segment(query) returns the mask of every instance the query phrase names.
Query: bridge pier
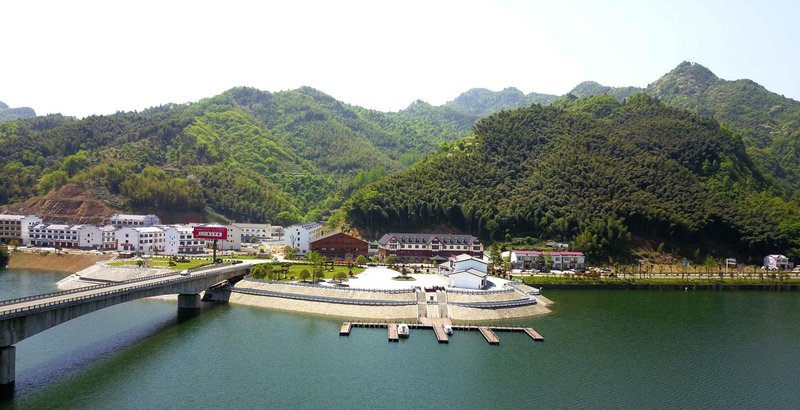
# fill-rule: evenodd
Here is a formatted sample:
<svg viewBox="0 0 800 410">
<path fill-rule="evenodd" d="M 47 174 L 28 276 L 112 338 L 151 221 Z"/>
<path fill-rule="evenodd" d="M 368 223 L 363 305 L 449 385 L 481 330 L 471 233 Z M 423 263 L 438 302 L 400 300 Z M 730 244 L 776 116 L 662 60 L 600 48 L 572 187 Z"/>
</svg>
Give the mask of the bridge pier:
<svg viewBox="0 0 800 410">
<path fill-rule="evenodd" d="M 199 294 L 178 294 L 178 309 L 199 309 L 201 306 L 201 298 Z"/>
<path fill-rule="evenodd" d="M 15 377 L 15 346 L 10 346 L 0 347 L 0 399 L 6 398 L 12 396 L 14 391 Z"/>
</svg>

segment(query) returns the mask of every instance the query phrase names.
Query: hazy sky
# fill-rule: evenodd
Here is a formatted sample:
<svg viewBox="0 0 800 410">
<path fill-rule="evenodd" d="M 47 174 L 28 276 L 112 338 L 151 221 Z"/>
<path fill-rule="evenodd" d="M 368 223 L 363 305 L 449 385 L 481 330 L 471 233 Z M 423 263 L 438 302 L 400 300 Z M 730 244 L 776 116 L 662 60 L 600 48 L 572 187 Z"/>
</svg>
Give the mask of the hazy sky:
<svg viewBox="0 0 800 410">
<path fill-rule="evenodd" d="M 32 106 L 38 114 L 57 113 L 79 116 L 137 110 L 170 102 L 187 102 L 213 96 L 235 86 L 250 86 L 274 92 L 309 85 L 348 103 L 386 111 L 396 111 L 419 99 L 439 105 L 471 88 L 482 87 L 497 90 L 512 86 L 527 92 L 565 93 L 585 79 L 613 86 L 646 86 L 684 60 L 699 62 L 724 79 L 749 78 L 778 93 L 800 100 L 800 1 L 710 1 L 698 0 L 642 1 L 408 1 L 215 1 L 46 1 L 0 1 L 0 100 L 12 106 Z"/>
</svg>

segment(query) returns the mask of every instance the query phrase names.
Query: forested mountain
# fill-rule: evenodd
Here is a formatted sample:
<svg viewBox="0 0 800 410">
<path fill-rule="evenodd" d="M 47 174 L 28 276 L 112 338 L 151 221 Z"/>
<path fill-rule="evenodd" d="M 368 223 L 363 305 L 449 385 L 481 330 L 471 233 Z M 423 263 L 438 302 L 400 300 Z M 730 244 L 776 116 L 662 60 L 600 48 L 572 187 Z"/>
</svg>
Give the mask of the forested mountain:
<svg viewBox="0 0 800 410">
<path fill-rule="evenodd" d="M 658 98 L 669 105 L 685 109 L 714 118 L 733 129 L 742 139 L 748 147 L 748 152 L 760 167 L 779 180 L 785 181 L 792 188 L 797 191 L 800 187 L 800 102 L 790 99 L 767 90 L 762 86 L 750 80 L 727 81 L 719 78 L 706 68 L 696 63 L 683 62 L 674 69 L 647 87 L 647 93 Z"/>
<path fill-rule="evenodd" d="M 618 255 L 630 235 L 685 252 L 755 255 L 791 248 L 797 253 L 800 247 L 800 211 L 796 202 L 785 197 L 785 193 L 762 176 L 746 154 L 743 143 L 713 120 L 669 107 L 643 94 L 636 94 L 621 103 L 611 96 L 601 95 L 586 99 L 562 99 L 562 108 L 534 106 L 496 114 L 478 121 L 473 137 L 462 140 L 429 159 L 357 191 L 343 208 L 348 222 L 374 236 L 393 230 L 414 230 L 445 224 L 487 239 L 507 239 L 512 236 L 574 240 L 596 260 Z"/>
<path fill-rule="evenodd" d="M 554 101 L 559 97 L 554 95 L 534 93 L 526 94 L 515 88 L 511 87 L 497 92 L 481 88 L 472 89 L 465 92 L 452 101 L 446 103 L 443 107 L 449 108 L 471 116 L 476 119 L 505 109 L 520 108 L 529 106 L 535 104 L 547 105 Z"/>
<path fill-rule="evenodd" d="M 35 112 L 32 108 L 27 107 L 11 108 L 6 104 L 0 101 L 0 121 L 10 121 L 23 118 L 29 118 L 37 116 Z"/>
<path fill-rule="evenodd" d="M 627 97 L 645 90 L 637 87 L 613 87 L 605 86 L 593 81 L 586 81 L 579 84 L 568 93 L 579 98 L 585 98 L 601 94 L 605 94 L 613 96 L 620 102 L 624 101 Z"/>
<path fill-rule="evenodd" d="M 80 120 L 54 115 L 0 123 L 0 205 L 18 202 L 60 187 L 69 182 L 79 184 L 114 209 L 172 211 L 179 219 L 183 214 L 214 213 L 240 221 L 291 223 L 303 220 L 317 220 L 322 213 L 335 208 L 349 192 L 390 172 L 417 161 L 446 143 L 467 134 L 470 125 L 444 121 L 434 116 L 387 114 L 347 105 L 311 88 L 272 93 L 246 88 L 236 88 L 197 103 L 181 105 L 172 104 L 137 112 L 91 117 Z"/>
</svg>

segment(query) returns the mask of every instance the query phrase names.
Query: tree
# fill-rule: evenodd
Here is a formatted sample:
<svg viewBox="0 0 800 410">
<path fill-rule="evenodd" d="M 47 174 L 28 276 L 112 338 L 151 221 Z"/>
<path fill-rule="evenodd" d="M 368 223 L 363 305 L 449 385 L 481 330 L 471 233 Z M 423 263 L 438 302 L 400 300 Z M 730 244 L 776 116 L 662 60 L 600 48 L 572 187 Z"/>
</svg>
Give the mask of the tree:
<svg viewBox="0 0 800 410">
<path fill-rule="evenodd" d="M 7 247 L 0 247 L 0 270 L 5 269 L 9 261 L 9 255 Z"/>
<path fill-rule="evenodd" d="M 356 259 L 356 264 L 362 266 L 366 264 L 367 262 L 367 260 L 365 256 L 363 255 L 359 255 Z"/>
<path fill-rule="evenodd" d="M 551 271 L 554 265 L 554 261 L 552 255 L 548 253 L 547 252 L 544 256 L 544 261 L 545 267 L 548 272 Z"/>
<path fill-rule="evenodd" d="M 537 257 L 535 261 L 535 265 L 538 271 L 539 270 L 544 270 L 546 266 L 546 260 L 543 254 L 540 253 Z"/>
<path fill-rule="evenodd" d="M 502 253 L 499 244 L 495 244 L 491 246 L 490 257 L 490 263 L 489 270 L 493 272 L 503 270 L 503 264 Z"/>
<path fill-rule="evenodd" d="M 284 247 L 284 258 L 288 260 L 294 260 L 296 255 L 297 249 L 288 245 Z"/>
<path fill-rule="evenodd" d="M 300 271 L 299 276 L 299 278 L 303 281 L 307 281 L 311 276 L 311 274 L 308 269 L 304 268 Z"/>
<path fill-rule="evenodd" d="M 345 263 L 346 263 L 348 267 L 352 267 L 353 261 L 353 259 L 351 255 L 347 255 L 345 259 Z"/>
<path fill-rule="evenodd" d="M 312 281 L 316 281 L 319 277 L 320 278 L 324 277 L 324 269 L 325 259 L 319 252 L 315 251 L 310 251 L 306 256 L 307 260 L 312 264 Z"/>
<path fill-rule="evenodd" d="M 716 262 L 714 258 L 710 255 L 708 255 L 705 259 L 703 263 L 703 266 L 706 271 L 706 274 L 709 280 L 711 279 L 711 272 L 716 265 Z"/>
</svg>

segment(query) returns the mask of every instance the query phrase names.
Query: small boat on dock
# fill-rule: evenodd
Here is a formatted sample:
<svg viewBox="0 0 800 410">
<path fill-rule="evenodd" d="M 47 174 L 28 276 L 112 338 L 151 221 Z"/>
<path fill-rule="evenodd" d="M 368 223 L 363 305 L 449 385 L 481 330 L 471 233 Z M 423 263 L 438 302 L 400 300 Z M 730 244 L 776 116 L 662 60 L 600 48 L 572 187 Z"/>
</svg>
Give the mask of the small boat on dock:
<svg viewBox="0 0 800 410">
<path fill-rule="evenodd" d="M 453 330 L 452 325 L 448 324 L 444 324 L 443 327 L 444 331 L 447 335 L 451 335 L 453 334 Z"/>
<path fill-rule="evenodd" d="M 409 336 L 409 332 L 410 330 L 408 325 L 403 323 L 397 325 L 397 332 L 399 337 L 407 338 Z"/>
</svg>

